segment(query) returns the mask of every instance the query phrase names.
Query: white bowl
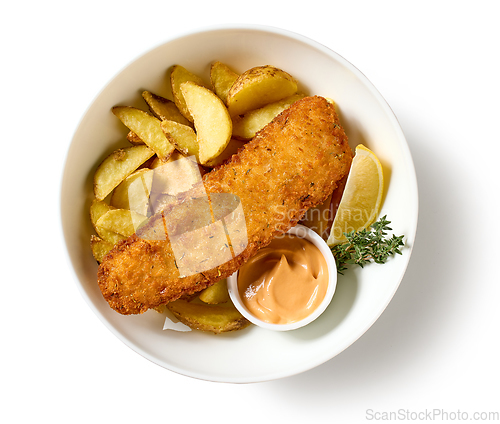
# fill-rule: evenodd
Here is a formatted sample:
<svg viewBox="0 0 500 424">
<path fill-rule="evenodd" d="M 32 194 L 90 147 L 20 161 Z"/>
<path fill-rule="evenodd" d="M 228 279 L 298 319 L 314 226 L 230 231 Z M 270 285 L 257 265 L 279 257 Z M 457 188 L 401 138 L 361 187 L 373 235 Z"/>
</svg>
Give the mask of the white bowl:
<svg viewBox="0 0 500 424">
<path fill-rule="evenodd" d="M 328 287 L 324 299 L 312 313 L 301 320 L 295 322 L 284 324 L 275 324 L 263 321 L 255 316 L 244 304 L 241 298 L 238 288 L 238 270 L 227 279 L 228 283 L 228 289 L 231 300 L 240 313 L 252 323 L 264 329 L 276 331 L 287 331 L 299 329 L 311 323 L 319 317 L 326 309 L 329 305 L 334 295 L 337 281 L 337 270 L 334 256 L 326 243 L 319 235 L 309 228 L 299 224 L 288 231 L 287 234 L 294 235 L 310 242 L 316 246 L 326 260 L 328 273 Z"/>
<path fill-rule="evenodd" d="M 333 51 L 303 36 L 276 28 L 249 26 L 227 26 L 195 32 L 174 38 L 139 57 L 117 74 L 97 96 L 81 120 L 67 153 L 61 189 L 61 219 L 68 255 L 75 273 L 75 280 L 85 300 L 103 323 L 130 348 L 155 363 L 174 372 L 205 380 L 229 382 L 254 382 L 280 378 L 299 373 L 319 365 L 340 353 L 367 331 L 387 306 L 398 287 L 408 264 L 416 231 L 418 204 L 416 177 L 409 149 L 395 116 L 380 94 L 360 71 Z M 120 104 L 146 108 L 139 93 L 144 89 L 168 95 L 167 71 L 173 64 L 180 64 L 208 80 L 209 64 L 216 59 L 225 62 L 239 72 L 258 65 L 269 64 L 282 68 L 299 80 L 301 91 L 333 98 L 339 106 L 341 120 L 353 147 L 362 142 L 377 154 L 387 171 L 386 179 L 388 186 L 381 214 L 387 214 L 396 233 L 406 235 L 406 247 L 401 254 L 382 265 L 369 265 L 362 269 L 352 269 L 338 279 L 335 295 L 329 307 L 311 324 L 292 332 L 272 332 L 253 326 L 242 331 L 214 336 L 201 332 L 182 333 L 162 330 L 164 317 L 153 310 L 138 316 L 123 316 L 113 311 L 103 299 L 96 281 L 97 266 L 89 249 L 89 239 L 93 231 L 88 215 L 92 194 L 92 177 L 98 163 L 114 149 L 124 145 L 127 130 L 110 111 L 112 107 Z"/>
</svg>

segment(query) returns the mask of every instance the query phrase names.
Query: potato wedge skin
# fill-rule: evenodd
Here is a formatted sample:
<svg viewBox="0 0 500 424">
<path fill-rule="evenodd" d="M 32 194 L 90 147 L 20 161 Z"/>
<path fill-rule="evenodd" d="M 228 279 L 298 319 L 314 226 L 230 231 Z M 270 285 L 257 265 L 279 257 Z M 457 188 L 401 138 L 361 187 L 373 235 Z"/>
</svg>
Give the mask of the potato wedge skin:
<svg viewBox="0 0 500 424">
<path fill-rule="evenodd" d="M 210 332 L 217 334 L 244 329 L 250 324 L 237 310 L 230 302 L 226 305 L 211 305 L 187 301 L 179 299 L 166 305 L 168 310 L 172 312 L 179 321 L 193 329 Z"/>
<path fill-rule="evenodd" d="M 154 169 L 164 165 L 164 164 L 172 162 L 182 158 L 185 157 L 180 151 L 176 150 L 175 150 L 171 156 L 166 161 L 161 159 L 157 157 L 154 158 L 149 167 L 149 169 Z"/>
<path fill-rule="evenodd" d="M 181 84 L 181 89 L 188 108 L 194 120 L 199 148 L 199 160 L 201 164 L 205 164 L 219 155 L 227 146 L 231 138 L 232 132 L 232 123 L 231 118 L 226 107 L 220 98 L 210 90 L 193 82 L 189 81 Z"/>
<path fill-rule="evenodd" d="M 94 195 L 97 200 L 102 200 L 112 192 L 120 183 L 140 166 L 154 155 L 154 151 L 145 145 L 138 145 L 116 150 L 103 160 L 97 169 L 94 175 Z"/>
<path fill-rule="evenodd" d="M 143 99 L 144 99 L 153 115 L 162 121 L 167 120 L 174 121 L 185 125 L 192 126 L 192 123 L 188 120 L 182 115 L 177 107 L 174 102 L 161 96 L 155 94 L 149 91 L 144 91 L 142 94 Z"/>
<path fill-rule="evenodd" d="M 260 108 L 267 104 L 272 103 L 295 94 L 298 89 L 297 81 L 288 73 L 278 68 L 266 65 L 252 68 L 240 75 L 229 91 L 226 103 L 231 116 L 241 115 L 251 110 Z"/>
<path fill-rule="evenodd" d="M 140 137 L 132 131 L 129 131 L 128 135 L 127 133 L 127 141 L 128 141 L 133 145 L 140 145 L 144 144 L 144 143 Z"/>
<path fill-rule="evenodd" d="M 239 75 L 231 69 L 225 64 L 219 61 L 215 61 L 211 66 L 210 73 L 210 78 L 213 90 L 218 97 L 226 104 L 229 91 L 236 80 L 238 79 Z"/>
<path fill-rule="evenodd" d="M 206 87 L 206 85 L 202 78 L 192 73 L 185 68 L 179 65 L 174 65 L 171 72 L 170 76 L 170 80 L 172 92 L 174 98 L 174 102 L 180 112 L 188 121 L 193 122 L 193 118 L 187 106 L 185 101 L 184 96 L 180 88 L 183 83 L 190 81 L 202 86 Z"/>
<path fill-rule="evenodd" d="M 149 147 L 160 157 L 163 159 L 167 159 L 175 149 L 168 141 L 160 126 L 161 121 L 157 118 L 142 110 L 128 106 L 114 106 L 111 111 L 122 121 L 122 123 L 132 131 Z"/>
</svg>

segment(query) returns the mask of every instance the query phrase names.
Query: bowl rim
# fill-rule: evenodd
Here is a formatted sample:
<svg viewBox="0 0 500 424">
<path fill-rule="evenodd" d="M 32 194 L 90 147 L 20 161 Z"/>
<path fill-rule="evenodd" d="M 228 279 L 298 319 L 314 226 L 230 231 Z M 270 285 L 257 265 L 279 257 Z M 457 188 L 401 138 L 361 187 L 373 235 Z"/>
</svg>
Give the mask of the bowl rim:
<svg viewBox="0 0 500 424">
<path fill-rule="evenodd" d="M 403 154 L 405 163 L 409 170 L 409 182 L 412 190 L 413 213 L 415 217 L 411 232 L 406 233 L 407 238 L 415 240 L 418 223 L 418 188 L 414 164 L 404 133 L 392 109 L 378 90 L 362 72 L 336 51 L 313 39 L 290 30 L 268 25 L 229 23 L 223 24 L 204 26 L 184 31 L 178 31 L 132 58 L 117 70 L 98 91 L 83 111 L 80 118 L 75 125 L 73 133 L 67 147 L 61 169 L 61 176 L 59 190 L 59 229 L 64 247 L 64 255 L 72 272 L 77 288 L 89 307 L 97 316 L 104 326 L 128 347 L 143 357 L 160 366 L 173 372 L 201 380 L 238 383 L 260 382 L 278 379 L 301 373 L 318 366 L 334 357 L 349 347 L 363 335 L 377 320 L 391 301 L 404 276 L 410 260 L 414 244 L 407 245 L 406 253 L 408 257 L 391 292 L 384 303 L 380 303 L 378 311 L 372 317 L 341 349 L 334 352 L 324 353 L 314 361 L 294 368 L 292 372 L 277 372 L 264 375 L 259 374 L 254 376 L 244 378 L 238 377 L 233 378 L 219 377 L 202 372 L 189 371 L 156 357 L 120 332 L 113 324 L 99 309 L 86 291 L 83 283 L 80 278 L 74 255 L 71 251 L 70 229 L 64 214 L 65 204 L 65 195 L 68 190 L 66 178 L 68 171 L 68 158 L 73 148 L 75 139 L 91 109 L 102 94 L 113 81 L 132 64 L 154 50 L 177 40 L 206 33 L 222 31 L 241 30 L 265 33 L 281 36 L 306 45 L 340 61 L 342 65 L 354 73 L 377 100 L 398 137 L 403 140 L 406 148 Z"/>
<path fill-rule="evenodd" d="M 240 313 L 253 324 L 265 329 L 275 331 L 292 331 L 303 327 L 309 324 L 319 317 L 324 312 L 331 302 L 335 293 L 337 281 L 337 271 L 335 259 L 330 249 L 325 241 L 315 232 L 311 229 L 298 223 L 297 225 L 289 229 L 286 234 L 293 235 L 306 240 L 313 244 L 320 252 L 326 261 L 328 273 L 328 287 L 325 296 L 316 309 L 303 319 L 292 323 L 282 324 L 275 324 L 266 322 L 258 318 L 248 310 L 243 303 L 238 288 L 238 270 L 227 278 L 228 291 L 233 304 Z"/>
</svg>

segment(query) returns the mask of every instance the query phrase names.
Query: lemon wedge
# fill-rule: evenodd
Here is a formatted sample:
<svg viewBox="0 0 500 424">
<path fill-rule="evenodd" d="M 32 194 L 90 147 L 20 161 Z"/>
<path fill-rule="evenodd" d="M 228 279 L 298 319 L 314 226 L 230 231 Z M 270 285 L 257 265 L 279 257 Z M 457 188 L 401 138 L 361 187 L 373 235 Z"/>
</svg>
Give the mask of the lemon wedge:
<svg viewBox="0 0 500 424">
<path fill-rule="evenodd" d="M 361 230 L 370 226 L 376 219 L 379 213 L 382 200 L 384 182 L 382 166 L 375 154 L 361 143 L 355 150 L 355 156 L 352 162 L 351 167 L 344 191 L 335 217 L 327 243 L 331 246 L 347 241 L 344 233 Z"/>
</svg>

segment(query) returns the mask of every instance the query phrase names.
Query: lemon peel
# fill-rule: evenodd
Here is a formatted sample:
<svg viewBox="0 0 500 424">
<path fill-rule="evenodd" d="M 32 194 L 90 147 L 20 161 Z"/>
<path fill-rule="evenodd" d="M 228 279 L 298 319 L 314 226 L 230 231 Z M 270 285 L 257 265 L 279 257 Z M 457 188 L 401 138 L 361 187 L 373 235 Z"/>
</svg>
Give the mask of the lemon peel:
<svg viewBox="0 0 500 424">
<path fill-rule="evenodd" d="M 351 167 L 344 191 L 327 242 L 329 247 L 347 241 L 344 233 L 348 233 L 354 231 L 359 231 L 368 227 L 375 222 L 380 210 L 384 187 L 384 181 L 382 165 L 376 155 L 364 145 L 360 144 L 355 148 L 355 155 L 352 162 Z"/>
</svg>

